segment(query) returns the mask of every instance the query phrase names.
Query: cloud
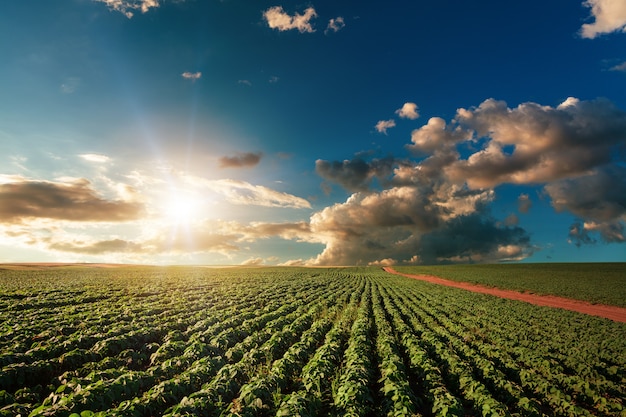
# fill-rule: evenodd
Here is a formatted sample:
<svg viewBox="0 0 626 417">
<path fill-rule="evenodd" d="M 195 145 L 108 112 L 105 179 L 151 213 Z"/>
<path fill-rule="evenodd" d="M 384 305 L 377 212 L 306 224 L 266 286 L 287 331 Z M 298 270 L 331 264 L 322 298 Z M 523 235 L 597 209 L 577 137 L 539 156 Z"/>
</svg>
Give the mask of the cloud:
<svg viewBox="0 0 626 417">
<path fill-rule="evenodd" d="M 93 242 L 81 240 L 61 242 L 52 242 L 48 245 L 48 249 L 56 251 L 76 253 L 78 254 L 97 255 L 112 253 L 139 253 L 144 251 L 142 246 L 139 244 L 121 239 L 110 239 L 112 240 L 93 241 Z"/>
<path fill-rule="evenodd" d="M 286 240 L 294 240 L 302 242 L 320 242 L 312 232 L 308 222 L 302 221 L 300 222 L 270 223 L 266 222 L 252 222 L 246 225 L 234 222 L 229 223 L 228 228 L 230 231 L 239 235 L 241 241 L 252 242 L 261 239 L 266 239 L 272 237 L 279 237 Z"/>
<path fill-rule="evenodd" d="M 265 262 L 263 258 L 258 257 L 256 258 L 250 258 L 242 262 L 240 265 L 245 266 L 259 266 L 264 265 Z"/>
<path fill-rule="evenodd" d="M 87 161 L 97 163 L 105 163 L 110 162 L 111 158 L 105 155 L 97 154 L 80 154 L 78 156 Z"/>
<path fill-rule="evenodd" d="M 605 242 L 624 242 L 624 226 L 626 222 L 626 168 L 618 165 L 608 165 L 596 169 L 585 175 L 573 178 L 565 179 L 545 186 L 545 190 L 552 200 L 553 207 L 558 211 L 568 211 L 585 221 L 584 223 L 576 222 L 570 230 L 570 236 L 579 244 L 596 242 L 589 238 L 589 232 L 598 232 Z"/>
<path fill-rule="evenodd" d="M 620 64 L 614 66 L 609 69 L 611 71 L 626 72 L 626 62 L 624 62 Z"/>
<path fill-rule="evenodd" d="M 626 242 L 625 226 L 623 222 L 607 222 L 603 223 L 589 222 L 584 222 L 576 221 L 570 227 L 568 241 L 578 247 L 583 245 L 596 244 L 597 240 L 593 235 L 598 232 L 602 240 L 606 243 L 622 243 Z"/>
<path fill-rule="evenodd" d="M 87 179 L 80 179 L 61 181 L 44 181 L 30 180 L 20 177 L 13 177 L 13 181 L 0 184 L 0 223 L 19 223 L 26 219 L 38 218 L 82 222 L 120 222 L 138 219 L 143 214 L 144 208 L 143 204 L 137 201 L 129 199 L 108 200 L 98 195 Z M 126 191 L 130 197 L 136 192 L 129 187 Z"/>
<path fill-rule="evenodd" d="M 437 117 L 433 117 L 428 120 L 427 124 L 418 129 L 414 130 L 411 135 L 412 144 L 406 146 L 409 150 L 415 153 L 431 153 L 437 151 L 450 150 L 456 143 L 467 141 L 472 138 L 471 132 L 458 126 L 454 127 L 447 125 L 444 119 Z"/>
<path fill-rule="evenodd" d="M 593 39 L 597 36 L 608 33 L 620 31 L 626 33 L 626 3 L 621 0 L 588 0 L 582 3 L 585 6 L 591 8 L 591 14 L 595 21 L 589 24 L 583 24 L 581 30 L 581 36 L 584 38 Z"/>
<path fill-rule="evenodd" d="M 392 169 L 396 161 L 392 158 L 375 159 L 369 162 L 367 162 L 361 158 L 356 158 L 352 160 L 336 161 L 331 162 L 322 160 L 317 160 L 315 164 L 316 173 L 325 179 L 339 184 L 349 191 L 363 191 L 368 189 L 373 179 L 376 178 L 383 181 L 392 173 Z"/>
<path fill-rule="evenodd" d="M 607 100 L 582 101 L 570 97 L 556 107 L 527 102 L 511 109 L 503 102 L 490 99 L 473 108 L 458 110 L 454 119 L 448 123 L 443 118 L 433 117 L 423 126 L 413 131 L 408 149 L 420 157 L 417 161 L 389 158 L 369 161 L 361 157 L 343 161 L 316 161 L 316 172 L 326 181 L 337 183 L 353 193 L 345 202 L 335 204 L 313 214 L 310 223 L 311 233 L 326 246 L 310 263 L 324 265 L 379 265 L 385 262 L 412 263 L 490 262 L 522 260 L 536 250 L 515 214 L 501 220 L 491 215 L 491 207 L 497 195 L 495 188 L 503 184 L 543 185 L 556 211 L 568 211 L 581 219 L 580 226 L 572 228 L 582 242 L 592 241 L 594 233 L 607 243 L 623 242 L 626 204 L 626 170 L 622 160 L 626 147 L 626 114 Z M 521 194 L 518 199 L 519 213 L 528 213 L 532 204 L 528 194 Z"/>
<path fill-rule="evenodd" d="M 331 32 L 331 31 L 335 33 L 344 28 L 345 27 L 345 23 L 343 17 L 336 17 L 338 18 L 330 19 L 327 27 L 324 33 L 327 34 Z"/>
<path fill-rule="evenodd" d="M 476 138 L 486 139 L 485 147 L 464 160 L 459 160 L 445 168 L 448 176 L 455 181 L 466 181 L 472 188 L 492 187 L 503 183 L 522 184 L 532 184 L 549 182 L 575 175 L 580 175 L 593 168 L 610 162 L 615 151 L 626 146 L 626 113 L 607 100 L 602 99 L 583 101 L 573 98 L 569 98 L 555 108 L 530 102 L 521 104 L 515 108 L 508 108 L 505 102 L 488 99 L 476 108 L 457 110 L 456 121 L 462 131 L 473 131 Z M 435 142 L 459 142 L 462 136 L 450 138 L 451 132 L 438 125 L 441 137 L 431 143 L 421 140 L 422 136 L 418 135 L 413 138 L 416 147 L 431 151 Z"/>
<path fill-rule="evenodd" d="M 387 134 L 387 129 L 389 129 L 395 127 L 396 125 L 395 121 L 392 119 L 388 120 L 384 120 L 378 121 L 376 125 L 375 126 L 376 130 L 380 133 Z"/>
<path fill-rule="evenodd" d="M 396 187 L 376 193 L 355 193 L 343 203 L 338 203 L 314 214 L 311 218 L 311 232 L 326 245 L 324 251 L 311 262 L 322 265 L 343 265 L 366 264 L 386 259 L 393 259 L 400 263 L 415 262 L 418 258 L 421 262 L 434 263 L 461 261 L 493 261 L 525 257 L 531 253 L 528 236 L 523 229 L 515 227 L 504 227 L 495 219 L 490 216 L 487 204 L 493 197 L 492 193 L 475 191 L 434 183 L 429 187 L 412 186 Z"/>
<path fill-rule="evenodd" d="M 279 77 L 275 76 L 271 76 L 269 79 L 269 83 L 272 84 L 278 83 L 280 79 Z"/>
<path fill-rule="evenodd" d="M 309 33 L 315 32 L 311 24 L 311 20 L 317 16 L 316 10 L 312 7 L 307 8 L 303 14 L 296 13 L 292 16 L 284 12 L 283 8 L 280 6 L 274 6 L 263 12 L 263 16 L 270 28 L 279 30 L 280 31 L 285 31 L 295 29 L 302 33 L 308 32 Z"/>
<path fill-rule="evenodd" d="M 311 208 L 310 203 L 305 199 L 286 193 L 274 190 L 264 186 L 256 185 L 243 181 L 228 179 L 206 181 L 205 185 L 213 191 L 225 196 L 230 203 L 244 205 L 254 205 L 267 207 L 304 208 Z"/>
<path fill-rule="evenodd" d="M 239 85 L 252 86 L 252 82 L 248 80 L 244 79 L 237 80 Z"/>
<path fill-rule="evenodd" d="M 180 75 L 184 78 L 187 79 L 194 81 L 197 80 L 201 78 L 202 74 L 201 72 L 194 72 L 196 73 L 188 72 L 184 72 Z"/>
<path fill-rule="evenodd" d="M 419 116 L 418 107 L 415 103 L 407 102 L 402 107 L 394 112 L 400 116 L 398 117 L 414 120 L 418 118 Z"/>
<path fill-rule="evenodd" d="M 311 233 L 307 222 L 293 223 L 264 223 L 260 222 L 245 224 L 233 221 L 225 221 L 217 220 L 200 222 L 196 224 L 190 230 L 180 229 L 171 230 L 159 229 L 153 230 L 155 236 L 130 240 L 114 237 L 100 240 L 87 237 L 81 237 L 61 236 L 50 233 L 44 237 L 32 235 L 28 236 L 30 245 L 42 245 L 49 250 L 86 255 L 123 254 L 130 257 L 140 255 L 163 255 L 183 253 L 187 254 L 212 252 L 230 256 L 235 252 L 241 251 L 241 244 L 276 237 L 304 242 L 316 242 L 315 238 Z M 278 258 L 267 258 L 275 262 Z"/>
<path fill-rule="evenodd" d="M 518 210 L 519 212 L 524 214 L 528 213 L 530 209 L 532 206 L 532 202 L 530 199 L 528 194 L 521 194 L 518 198 Z"/>
<path fill-rule="evenodd" d="M 259 152 L 255 153 L 250 152 L 246 153 L 238 153 L 234 156 L 224 156 L 220 158 L 220 168 L 238 168 L 251 167 L 255 166 L 259 163 L 261 159 L 263 154 Z"/>
<path fill-rule="evenodd" d="M 134 11 L 140 10 L 142 13 L 146 13 L 152 8 L 158 8 L 160 5 L 158 0 L 93 0 L 99 2 L 106 4 L 109 9 L 117 11 L 125 15 L 129 19 L 134 16 Z"/>
</svg>

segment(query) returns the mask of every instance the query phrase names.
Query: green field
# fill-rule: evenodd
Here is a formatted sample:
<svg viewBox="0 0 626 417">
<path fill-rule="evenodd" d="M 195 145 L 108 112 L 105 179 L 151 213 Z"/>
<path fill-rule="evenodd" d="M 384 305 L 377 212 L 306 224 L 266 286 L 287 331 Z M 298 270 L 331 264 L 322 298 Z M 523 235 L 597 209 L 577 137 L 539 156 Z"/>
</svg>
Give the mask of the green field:
<svg viewBox="0 0 626 417">
<path fill-rule="evenodd" d="M 626 416 L 626 324 L 563 310 L 547 308 L 431 284 L 388 274 L 379 269 L 233 268 L 170 267 L 79 268 L 73 267 L 38 271 L 0 270 L 0 416 L 229 416 Z"/>
<path fill-rule="evenodd" d="M 626 307 L 626 263 L 544 263 L 534 264 L 484 264 L 468 265 L 396 267 L 396 271 L 413 274 L 429 274 L 457 281 L 465 281 L 495 287 L 542 294 L 549 294 L 599 303 Z"/>
</svg>

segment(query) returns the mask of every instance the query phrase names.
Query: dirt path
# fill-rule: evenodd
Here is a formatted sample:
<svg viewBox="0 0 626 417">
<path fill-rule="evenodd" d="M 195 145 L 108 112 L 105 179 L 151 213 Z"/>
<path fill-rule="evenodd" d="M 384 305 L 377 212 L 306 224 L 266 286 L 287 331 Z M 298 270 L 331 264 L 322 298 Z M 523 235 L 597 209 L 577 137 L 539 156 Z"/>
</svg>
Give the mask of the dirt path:
<svg viewBox="0 0 626 417">
<path fill-rule="evenodd" d="M 466 282 L 461 282 L 449 280 L 430 275 L 417 275 L 401 273 L 390 267 L 383 267 L 386 272 L 432 283 L 466 290 L 479 293 L 492 295 L 503 298 L 522 301 L 541 306 L 554 307 L 605 318 L 618 322 L 626 323 L 626 308 L 621 307 L 597 304 L 593 304 L 583 301 L 565 298 L 549 295 L 540 295 L 515 291 L 482 286 Z"/>
</svg>

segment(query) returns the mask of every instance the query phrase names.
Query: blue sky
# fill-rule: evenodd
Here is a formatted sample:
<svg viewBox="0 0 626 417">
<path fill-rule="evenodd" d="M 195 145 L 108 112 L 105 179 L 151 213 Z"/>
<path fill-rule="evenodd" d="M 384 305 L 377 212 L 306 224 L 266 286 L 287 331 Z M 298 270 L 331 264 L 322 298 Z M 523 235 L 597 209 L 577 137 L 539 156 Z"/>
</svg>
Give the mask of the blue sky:
<svg viewBox="0 0 626 417">
<path fill-rule="evenodd" d="M 375 265 L 465 262 L 626 261 L 626 4 L 609 0 L 571 1 L 481 2 L 444 1 L 436 2 L 243 2 L 236 0 L 11 0 L 0 3 L 0 51 L 4 60 L 0 70 L 0 262 L 102 262 L 283 265 Z"/>
</svg>

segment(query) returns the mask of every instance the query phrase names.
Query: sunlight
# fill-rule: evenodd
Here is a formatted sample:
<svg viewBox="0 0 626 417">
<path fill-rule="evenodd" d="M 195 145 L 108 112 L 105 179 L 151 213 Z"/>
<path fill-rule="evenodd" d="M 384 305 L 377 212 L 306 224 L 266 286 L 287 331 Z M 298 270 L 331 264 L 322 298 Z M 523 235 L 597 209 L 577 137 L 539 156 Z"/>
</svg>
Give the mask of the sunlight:
<svg viewBox="0 0 626 417">
<path fill-rule="evenodd" d="M 198 196 L 189 194 L 175 193 L 164 204 L 162 208 L 162 215 L 168 222 L 176 224 L 188 224 L 200 218 L 203 214 L 201 209 L 203 205 L 202 199 Z"/>
</svg>

